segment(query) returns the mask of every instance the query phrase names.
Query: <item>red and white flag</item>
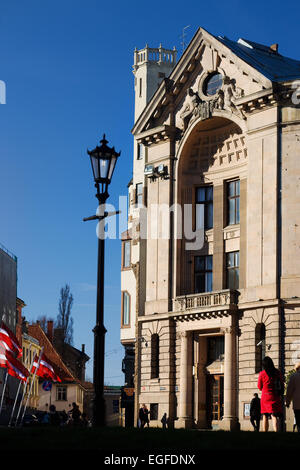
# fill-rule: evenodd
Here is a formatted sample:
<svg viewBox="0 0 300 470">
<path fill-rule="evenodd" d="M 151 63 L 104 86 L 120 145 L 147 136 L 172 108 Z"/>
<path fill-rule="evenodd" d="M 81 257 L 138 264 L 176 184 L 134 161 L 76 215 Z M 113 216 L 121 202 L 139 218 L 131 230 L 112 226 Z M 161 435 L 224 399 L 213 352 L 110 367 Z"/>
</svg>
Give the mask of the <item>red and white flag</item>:
<svg viewBox="0 0 300 470">
<path fill-rule="evenodd" d="M 36 356 L 33 363 L 32 371 L 33 375 L 35 371 L 37 376 L 55 381 L 61 382 L 61 380 L 57 374 L 55 373 L 54 368 L 50 361 L 46 356 L 47 355 L 43 354 L 41 355 L 40 362 L 38 357 Z"/>
<path fill-rule="evenodd" d="M 12 353 L 16 354 L 17 358 L 22 356 L 22 349 L 14 333 L 5 325 L 3 321 L 2 320 L 0 327 L 0 340 L 3 344 L 6 350 L 7 350 L 11 353 Z"/>
<path fill-rule="evenodd" d="M 20 361 L 13 356 L 8 350 L 3 347 L 3 345 L 0 345 L 0 367 L 6 368 L 8 374 L 20 380 L 25 382 L 26 381 L 28 376 L 29 376 L 29 372 Z"/>
<path fill-rule="evenodd" d="M 7 371 L 11 376 L 15 377 L 20 380 L 25 382 L 26 381 L 28 376 L 29 376 L 29 372 L 19 360 L 14 357 L 11 353 L 7 351 L 6 353 L 7 365 Z"/>
</svg>

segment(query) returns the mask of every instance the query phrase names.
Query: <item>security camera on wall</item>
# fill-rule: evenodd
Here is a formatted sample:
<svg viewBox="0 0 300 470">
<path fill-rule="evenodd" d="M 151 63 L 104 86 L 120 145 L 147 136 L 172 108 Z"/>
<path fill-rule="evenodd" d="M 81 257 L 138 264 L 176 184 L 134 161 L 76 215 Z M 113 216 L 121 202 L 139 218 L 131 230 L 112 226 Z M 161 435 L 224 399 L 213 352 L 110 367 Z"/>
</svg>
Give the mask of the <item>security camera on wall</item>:
<svg viewBox="0 0 300 470">
<path fill-rule="evenodd" d="M 146 165 L 144 169 L 144 175 L 148 176 L 150 176 L 148 177 L 153 176 L 154 172 L 154 166 L 152 165 Z"/>
</svg>

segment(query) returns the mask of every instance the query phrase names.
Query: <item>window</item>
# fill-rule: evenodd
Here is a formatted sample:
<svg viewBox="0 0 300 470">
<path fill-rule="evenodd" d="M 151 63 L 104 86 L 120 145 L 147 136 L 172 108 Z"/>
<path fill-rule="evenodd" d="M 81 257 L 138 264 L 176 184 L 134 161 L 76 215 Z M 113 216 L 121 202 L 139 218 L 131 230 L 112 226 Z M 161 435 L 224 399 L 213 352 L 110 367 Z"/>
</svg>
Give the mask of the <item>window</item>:
<svg viewBox="0 0 300 470">
<path fill-rule="evenodd" d="M 212 292 L 212 277 L 213 259 L 211 254 L 206 256 L 196 256 L 194 259 L 194 271 L 195 289 L 195 293 L 208 292 Z"/>
<path fill-rule="evenodd" d="M 139 97 L 142 97 L 142 78 L 140 78 L 139 81 Z"/>
<path fill-rule="evenodd" d="M 83 403 L 83 390 L 80 388 L 78 388 L 77 391 L 77 400 L 79 403 Z"/>
<path fill-rule="evenodd" d="M 160 377 L 159 376 L 159 335 L 157 334 L 152 334 L 151 339 L 151 379 Z"/>
<path fill-rule="evenodd" d="M 135 202 L 137 206 L 137 207 L 141 207 L 143 202 L 143 185 L 142 183 L 138 183 L 137 185 L 136 183 L 136 198 Z"/>
<path fill-rule="evenodd" d="M 113 400 L 112 402 L 113 410 L 113 414 L 118 414 L 119 412 L 119 400 Z"/>
<path fill-rule="evenodd" d="M 241 223 L 240 222 L 240 182 L 239 180 L 235 180 L 227 183 L 228 206 L 228 225 L 237 224 Z"/>
<path fill-rule="evenodd" d="M 153 420 L 158 420 L 158 405 L 157 403 L 154 403 L 150 404 L 150 418 L 151 422 Z"/>
<path fill-rule="evenodd" d="M 196 229 L 211 229 L 213 226 L 213 186 L 204 186 L 196 189 Z"/>
<path fill-rule="evenodd" d="M 129 240 L 127 240 L 123 242 L 122 253 L 122 268 L 130 268 L 131 260 L 131 241 Z"/>
<path fill-rule="evenodd" d="M 265 356 L 266 350 L 266 345 L 265 341 L 266 337 L 266 329 L 264 324 L 259 322 L 256 326 L 255 331 L 255 373 L 259 373 L 262 369 L 262 362 Z"/>
<path fill-rule="evenodd" d="M 137 146 L 137 159 L 139 160 L 143 159 L 144 155 L 144 148 L 143 144 L 138 143 Z"/>
<path fill-rule="evenodd" d="M 223 77 L 221 73 L 212 73 L 206 78 L 204 82 L 203 91 L 206 96 L 212 96 L 216 94 L 221 88 L 223 83 Z"/>
<path fill-rule="evenodd" d="M 57 386 L 56 391 L 56 400 L 59 401 L 67 401 L 67 387 L 63 386 Z"/>
<path fill-rule="evenodd" d="M 235 251 L 237 252 L 231 252 L 226 254 L 227 260 L 226 264 L 227 266 L 227 288 L 230 289 L 238 289 L 239 287 L 239 251 Z"/>
<path fill-rule="evenodd" d="M 125 326 L 129 326 L 130 324 L 130 296 L 127 291 L 126 293 L 125 290 L 122 294 L 122 325 Z"/>
<path fill-rule="evenodd" d="M 210 364 L 216 361 L 223 361 L 224 359 L 224 336 L 218 336 L 214 337 L 208 338 L 208 364 Z"/>
</svg>

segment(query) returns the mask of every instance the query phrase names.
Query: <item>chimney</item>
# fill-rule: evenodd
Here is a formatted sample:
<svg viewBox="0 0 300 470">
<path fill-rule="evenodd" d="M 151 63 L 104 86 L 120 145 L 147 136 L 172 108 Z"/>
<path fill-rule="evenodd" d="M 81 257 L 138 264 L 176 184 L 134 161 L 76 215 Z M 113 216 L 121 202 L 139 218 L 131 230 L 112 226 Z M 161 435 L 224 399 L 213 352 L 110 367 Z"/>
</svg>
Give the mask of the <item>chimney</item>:
<svg viewBox="0 0 300 470">
<path fill-rule="evenodd" d="M 272 44 L 270 47 L 270 49 L 274 52 L 278 53 L 278 43 L 274 43 L 276 44 Z"/>
<path fill-rule="evenodd" d="M 85 344 L 82 344 L 82 353 L 85 353 Z"/>
<path fill-rule="evenodd" d="M 53 343 L 53 320 L 48 320 L 47 323 L 47 336 L 51 343 Z"/>
</svg>

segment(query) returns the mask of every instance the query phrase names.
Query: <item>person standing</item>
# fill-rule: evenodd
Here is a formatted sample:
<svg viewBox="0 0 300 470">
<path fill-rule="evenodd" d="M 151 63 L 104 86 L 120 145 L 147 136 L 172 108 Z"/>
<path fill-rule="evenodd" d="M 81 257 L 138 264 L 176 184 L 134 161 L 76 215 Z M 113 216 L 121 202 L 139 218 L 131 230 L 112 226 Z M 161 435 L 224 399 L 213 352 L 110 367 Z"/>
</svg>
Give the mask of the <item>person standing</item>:
<svg viewBox="0 0 300 470">
<path fill-rule="evenodd" d="M 283 378 L 279 370 L 275 368 L 273 361 L 270 357 L 266 356 L 262 361 L 263 369 L 259 374 L 258 381 L 258 387 L 261 392 L 262 390 L 261 401 L 261 413 L 263 416 L 263 427 L 265 432 L 267 432 L 269 428 L 269 423 L 268 421 L 271 416 L 272 420 L 274 431 L 279 432 L 279 421 L 283 414 L 282 396 L 284 391 L 284 383 Z"/>
<path fill-rule="evenodd" d="M 164 429 L 168 428 L 167 427 L 167 423 L 168 421 L 167 417 L 167 413 L 164 413 L 164 414 L 161 420 L 163 430 Z"/>
<path fill-rule="evenodd" d="M 147 417 L 147 413 L 146 415 L 145 411 L 147 408 L 145 404 L 143 404 L 139 411 L 139 414 L 140 428 L 143 429 L 146 423 Z"/>
<path fill-rule="evenodd" d="M 143 405 L 144 419 L 144 425 L 147 425 L 148 429 L 149 427 L 149 416 L 150 412 L 145 404 Z"/>
<path fill-rule="evenodd" d="M 260 427 L 261 413 L 261 409 L 260 400 L 257 393 L 254 393 L 254 397 L 251 401 L 250 408 L 250 421 L 255 431 L 259 432 Z"/>
<path fill-rule="evenodd" d="M 300 432 L 300 361 L 295 367 L 296 371 L 290 378 L 287 386 L 286 399 L 286 405 L 288 409 L 292 400 L 293 403 L 293 407 L 296 425 L 297 431 Z"/>
</svg>

